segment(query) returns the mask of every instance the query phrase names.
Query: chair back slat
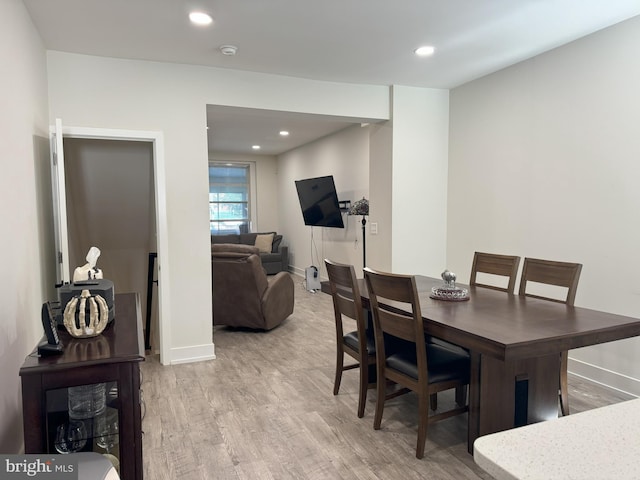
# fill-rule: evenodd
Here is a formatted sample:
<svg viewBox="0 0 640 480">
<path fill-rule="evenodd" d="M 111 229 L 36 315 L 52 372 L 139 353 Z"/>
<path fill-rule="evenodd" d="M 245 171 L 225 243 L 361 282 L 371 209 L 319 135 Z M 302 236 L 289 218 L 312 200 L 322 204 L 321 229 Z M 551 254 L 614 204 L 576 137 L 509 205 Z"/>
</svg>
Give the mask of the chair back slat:
<svg viewBox="0 0 640 480">
<path fill-rule="evenodd" d="M 474 285 L 497 290 L 513 293 L 515 286 L 518 269 L 520 262 L 520 257 L 507 255 L 494 254 L 479 252 L 475 252 L 472 267 L 469 285 Z M 477 281 L 477 273 L 483 273 L 500 276 L 508 278 L 508 284 L 506 288 L 488 284 Z"/>
<path fill-rule="evenodd" d="M 416 334 L 415 321 L 413 317 L 399 314 L 385 309 L 383 305 L 378 304 L 379 308 L 379 321 L 382 331 L 386 333 L 410 342 L 416 342 Z"/>
<path fill-rule="evenodd" d="M 553 261 L 529 258 L 525 258 L 518 294 L 573 305 L 582 268 L 582 264 L 574 263 Z M 527 282 L 531 282 L 567 288 L 567 293 L 565 299 L 558 299 L 540 295 L 527 293 Z"/>
<path fill-rule="evenodd" d="M 357 320 L 357 316 L 355 303 L 353 298 L 337 293 L 335 299 L 338 305 L 338 308 L 342 315 L 346 316 L 354 320 Z"/>
</svg>

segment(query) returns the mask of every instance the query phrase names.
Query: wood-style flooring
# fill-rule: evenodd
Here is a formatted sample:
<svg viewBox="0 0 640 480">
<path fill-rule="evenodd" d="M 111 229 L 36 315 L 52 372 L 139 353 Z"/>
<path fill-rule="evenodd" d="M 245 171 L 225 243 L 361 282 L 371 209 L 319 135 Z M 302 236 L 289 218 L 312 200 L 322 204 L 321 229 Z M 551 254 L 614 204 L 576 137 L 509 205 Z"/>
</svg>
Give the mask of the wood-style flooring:
<svg viewBox="0 0 640 480">
<path fill-rule="evenodd" d="M 374 391 L 370 389 L 364 419 L 356 416 L 358 383 L 357 370 L 345 371 L 339 396 L 332 395 L 335 358 L 333 313 L 330 295 L 305 291 L 301 278 L 294 276 L 296 301 L 294 314 L 271 332 L 256 332 L 217 327 L 213 330 L 217 360 L 163 367 L 156 356 L 149 356 L 142 365 L 143 390 L 146 412 L 143 422 L 144 479 L 149 480 L 244 479 L 248 480 L 271 479 L 349 479 L 418 479 L 451 480 L 492 478 L 476 466 L 466 447 L 466 414 L 429 425 L 424 460 L 415 459 L 417 401 L 412 393 L 386 403 L 381 430 L 373 431 Z M 570 398 L 572 413 L 632 398 L 570 375 Z M 448 408 L 453 401 L 452 391 L 439 394 L 439 407 Z"/>
</svg>

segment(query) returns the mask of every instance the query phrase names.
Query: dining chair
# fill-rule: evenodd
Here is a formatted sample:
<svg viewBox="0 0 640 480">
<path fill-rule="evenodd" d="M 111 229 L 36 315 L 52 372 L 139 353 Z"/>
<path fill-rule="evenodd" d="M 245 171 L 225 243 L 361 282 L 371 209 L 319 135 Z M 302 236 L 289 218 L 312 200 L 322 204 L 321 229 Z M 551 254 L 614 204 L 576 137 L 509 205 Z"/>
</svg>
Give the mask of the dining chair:
<svg viewBox="0 0 640 480">
<path fill-rule="evenodd" d="M 328 275 L 331 294 L 333 299 L 336 334 L 336 365 L 333 394 L 338 395 L 343 371 L 359 368 L 360 378 L 357 416 L 362 418 L 364 414 L 368 389 L 375 387 L 375 356 L 375 343 L 372 330 L 367 328 L 367 315 L 363 309 L 361 296 L 353 266 L 337 263 L 325 258 L 325 263 Z M 344 321 L 355 320 L 356 330 L 344 333 Z M 355 364 L 344 365 L 344 353 L 356 360 Z"/>
<path fill-rule="evenodd" d="M 469 285 L 492 289 L 509 293 L 513 293 L 515 287 L 518 270 L 521 258 L 518 256 L 476 252 L 474 254 L 470 278 Z M 464 348 L 433 336 L 429 338 L 430 343 L 437 344 L 451 349 L 461 354 L 469 354 Z M 508 278 L 507 287 L 502 287 L 494 284 L 484 283 L 489 280 L 496 276 Z M 464 402 L 466 394 L 466 388 L 462 387 L 457 390 L 456 394 L 459 401 Z M 493 277 L 486 277 L 482 276 L 483 281 L 478 281 L 478 274 L 488 274 Z M 432 406 L 437 409 L 437 398 L 432 399 Z"/>
<path fill-rule="evenodd" d="M 469 285 L 474 286 L 478 286 L 506 292 L 513 294 L 520 260 L 520 256 L 516 256 L 486 253 L 476 251 L 474 255 Z M 484 283 L 477 280 L 477 273 L 486 274 L 490 274 L 494 276 L 508 277 L 508 284 L 506 288 L 500 286 Z M 436 337 L 429 337 L 430 342 L 453 349 L 461 353 L 466 351 L 461 347 Z"/>
<path fill-rule="evenodd" d="M 521 260 L 519 256 L 506 255 L 477 252 L 474 253 L 469 285 L 474 286 L 480 286 L 510 293 L 514 292 L 519 265 Z M 477 273 L 484 274 L 489 274 L 493 276 L 507 277 L 508 281 L 507 288 L 478 281 Z"/>
<path fill-rule="evenodd" d="M 414 276 L 378 272 L 369 268 L 364 268 L 365 280 L 369 292 L 370 306 L 373 316 L 376 350 L 377 384 L 376 407 L 374 419 L 374 429 L 380 430 L 385 401 L 408 391 L 414 391 L 418 396 L 419 418 L 416 457 L 423 458 L 428 424 L 440 420 L 469 411 L 466 403 L 440 413 L 429 415 L 429 402 L 431 397 L 438 392 L 469 384 L 470 364 L 468 355 L 461 355 L 447 348 L 426 342 L 420 305 Z M 387 347 L 389 342 L 403 343 L 405 348 L 397 348 L 393 351 L 388 351 Z M 397 384 L 398 388 L 387 394 L 388 383 Z"/>
<path fill-rule="evenodd" d="M 525 257 L 518 295 L 522 295 L 562 303 L 573 307 L 581 271 L 583 264 L 535 259 Z M 569 415 L 568 382 L 568 351 L 562 351 L 560 357 L 559 397 L 562 415 Z M 527 293 L 527 285 L 530 282 L 567 288 L 566 296 L 558 298 L 540 294 Z"/>
</svg>

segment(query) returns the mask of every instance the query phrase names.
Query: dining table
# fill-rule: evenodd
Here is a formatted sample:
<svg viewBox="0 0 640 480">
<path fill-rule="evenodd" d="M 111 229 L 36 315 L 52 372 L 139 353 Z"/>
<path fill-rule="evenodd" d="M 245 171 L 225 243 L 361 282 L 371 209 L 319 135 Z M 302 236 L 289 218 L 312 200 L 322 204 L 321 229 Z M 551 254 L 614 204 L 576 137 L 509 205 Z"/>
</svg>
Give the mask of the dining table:
<svg viewBox="0 0 640 480">
<path fill-rule="evenodd" d="M 640 319 L 522 295 L 507 293 L 486 287 L 457 285 L 468 290 L 468 298 L 459 302 L 432 298 L 432 288 L 444 287 L 443 279 L 415 275 L 425 333 L 457 345 L 469 351 L 470 359 L 468 434 L 467 443 L 469 453 L 473 453 L 473 443 L 478 437 L 524 425 L 557 418 L 560 365 L 560 352 L 573 349 L 618 340 L 640 335 Z M 358 280 L 364 309 L 370 309 L 369 294 L 363 279 Z M 322 282 L 322 291 L 330 293 L 328 282 Z"/>
</svg>

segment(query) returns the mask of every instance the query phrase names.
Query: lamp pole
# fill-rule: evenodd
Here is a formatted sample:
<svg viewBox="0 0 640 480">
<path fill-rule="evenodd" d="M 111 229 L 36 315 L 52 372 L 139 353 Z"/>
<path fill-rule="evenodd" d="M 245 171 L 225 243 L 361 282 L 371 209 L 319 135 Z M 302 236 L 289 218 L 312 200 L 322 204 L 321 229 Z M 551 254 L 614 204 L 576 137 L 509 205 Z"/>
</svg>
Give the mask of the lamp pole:
<svg viewBox="0 0 640 480">
<path fill-rule="evenodd" d="M 365 230 L 366 222 L 366 218 L 363 214 L 362 221 L 362 233 L 363 239 L 362 243 L 363 247 L 363 270 L 366 266 L 366 241 Z"/>
<path fill-rule="evenodd" d="M 349 211 L 349 215 L 362 215 L 362 232 L 363 266 L 363 270 L 366 266 L 366 228 L 366 216 L 369 215 L 369 202 L 364 196 L 362 199 L 355 202 L 351 207 Z"/>
</svg>

